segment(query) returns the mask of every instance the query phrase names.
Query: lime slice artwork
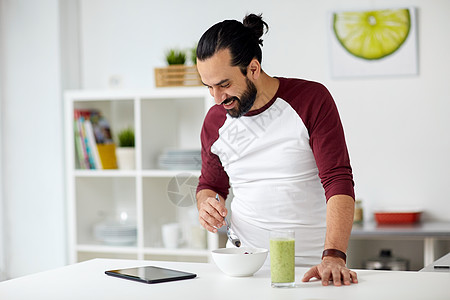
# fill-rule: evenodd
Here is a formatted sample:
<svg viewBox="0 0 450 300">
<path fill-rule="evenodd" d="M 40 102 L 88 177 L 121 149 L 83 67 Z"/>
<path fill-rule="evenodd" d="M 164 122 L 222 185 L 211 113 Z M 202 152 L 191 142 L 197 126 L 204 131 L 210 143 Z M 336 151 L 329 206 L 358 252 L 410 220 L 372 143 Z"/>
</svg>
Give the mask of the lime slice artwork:
<svg viewBox="0 0 450 300">
<path fill-rule="evenodd" d="M 408 9 L 388 9 L 386 10 L 352 12 L 338 12 L 333 14 L 333 27 L 334 33 L 340 44 L 351 54 L 357 57 L 367 60 L 377 60 L 392 54 L 400 48 L 407 38 L 410 32 L 411 24 L 411 17 Z"/>
</svg>

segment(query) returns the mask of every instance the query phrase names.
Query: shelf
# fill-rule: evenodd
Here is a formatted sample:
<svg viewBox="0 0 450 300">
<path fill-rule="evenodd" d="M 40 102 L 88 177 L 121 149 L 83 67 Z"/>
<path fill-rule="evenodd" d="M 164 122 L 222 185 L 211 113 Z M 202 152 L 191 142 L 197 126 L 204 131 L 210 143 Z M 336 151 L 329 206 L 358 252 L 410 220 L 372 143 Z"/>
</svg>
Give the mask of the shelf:
<svg viewBox="0 0 450 300">
<path fill-rule="evenodd" d="M 144 248 L 144 254 L 149 255 L 157 255 L 178 256 L 185 256 L 204 257 L 210 255 L 210 251 L 205 249 L 197 249 L 179 248 L 175 249 L 161 248 Z"/>
<path fill-rule="evenodd" d="M 203 230 L 198 223 L 198 214 L 196 206 L 195 191 L 200 174 L 200 170 L 168 170 L 159 168 L 159 158 L 169 149 L 200 149 L 200 132 L 205 114 L 214 102 L 205 87 L 176 87 L 151 90 L 96 90 L 66 91 L 64 95 L 65 101 L 65 125 L 66 173 L 68 221 L 68 246 L 70 263 L 96 257 L 191 261 L 209 261 L 211 249 L 218 248 L 219 241 L 217 236 L 205 235 L 204 244 L 194 243 L 192 237 L 198 238 L 198 227 Z M 83 140 L 77 140 L 79 148 L 75 148 L 74 110 L 98 110 L 108 123 L 114 140 L 115 134 L 124 128 L 132 127 L 135 131 L 135 170 L 109 169 L 103 170 L 77 169 L 83 165 L 79 162 L 81 154 L 76 152 L 83 144 Z M 137 233 L 135 245 L 127 246 L 102 244 L 93 237 L 93 226 L 108 219 L 116 219 L 125 212 L 136 222 Z M 183 241 L 192 241 L 183 244 L 183 248 L 171 249 L 163 248 L 162 226 L 169 223 L 179 223 Z"/>
<path fill-rule="evenodd" d="M 200 176 L 200 170 L 169 170 L 154 169 L 150 170 L 74 170 L 74 177 L 137 177 L 135 176 L 149 177 L 170 178 L 184 174 L 194 176 Z"/>
<path fill-rule="evenodd" d="M 144 170 L 146 171 L 142 171 L 142 176 L 145 177 L 153 177 L 170 178 L 182 175 L 199 176 L 200 176 L 200 171 L 198 170 Z"/>
<path fill-rule="evenodd" d="M 353 225 L 351 238 L 374 238 L 376 237 L 397 239 L 402 237 L 405 238 L 411 238 L 415 237 L 420 238 L 433 237 L 450 238 L 450 222 L 431 222 L 424 221 L 420 222 L 407 224 L 384 224 L 380 225 L 375 222 L 365 222 L 362 224 L 357 224 Z"/>
<path fill-rule="evenodd" d="M 135 254 L 138 252 L 138 248 L 136 245 L 132 246 L 114 246 L 110 245 L 94 244 L 80 244 L 76 246 L 77 251 L 85 252 L 104 253 L 112 253 L 131 254 Z"/>
<path fill-rule="evenodd" d="M 75 170 L 74 172 L 74 176 L 77 177 L 135 177 L 137 173 L 136 172 L 135 170 Z"/>
<path fill-rule="evenodd" d="M 66 98 L 76 99 L 76 101 L 89 101 L 87 102 L 106 100 L 128 100 L 137 98 L 150 100 L 153 99 L 169 99 L 178 98 L 182 99 L 189 98 L 210 97 L 208 89 L 205 87 L 191 87 L 187 88 L 179 87 L 174 88 L 161 88 L 149 90 L 70 90 L 65 92 Z"/>
<path fill-rule="evenodd" d="M 143 253 L 147 255 L 154 255 L 177 256 L 185 256 L 202 257 L 210 255 L 210 251 L 206 249 L 200 249 L 178 248 L 174 249 L 162 248 L 143 248 Z M 105 253 L 137 254 L 139 249 L 136 245 L 132 246 L 119 246 L 96 244 L 81 244 L 76 247 L 78 251 L 82 252 Z"/>
</svg>

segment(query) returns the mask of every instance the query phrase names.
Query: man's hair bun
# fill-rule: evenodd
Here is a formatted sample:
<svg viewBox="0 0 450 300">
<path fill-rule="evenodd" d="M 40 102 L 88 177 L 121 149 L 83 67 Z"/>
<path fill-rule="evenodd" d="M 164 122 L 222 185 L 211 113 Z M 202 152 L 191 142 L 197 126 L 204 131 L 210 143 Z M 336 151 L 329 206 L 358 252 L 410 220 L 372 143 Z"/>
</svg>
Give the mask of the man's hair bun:
<svg viewBox="0 0 450 300">
<path fill-rule="evenodd" d="M 257 15 L 255 14 L 247 14 L 243 20 L 243 25 L 247 28 L 252 30 L 257 40 L 260 45 L 263 45 L 263 41 L 261 38 L 264 33 L 268 31 L 269 28 L 267 23 L 262 20 L 262 14 Z"/>
</svg>

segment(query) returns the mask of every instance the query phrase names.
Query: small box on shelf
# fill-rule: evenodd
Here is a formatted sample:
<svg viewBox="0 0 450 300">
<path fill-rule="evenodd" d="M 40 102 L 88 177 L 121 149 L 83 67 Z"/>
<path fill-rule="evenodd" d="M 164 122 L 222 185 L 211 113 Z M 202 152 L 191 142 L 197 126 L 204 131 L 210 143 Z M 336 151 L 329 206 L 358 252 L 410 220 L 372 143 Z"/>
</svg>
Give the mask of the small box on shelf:
<svg viewBox="0 0 450 300">
<path fill-rule="evenodd" d="M 200 76 L 195 65 L 190 66 L 184 65 L 171 65 L 161 68 L 155 68 L 154 72 L 155 77 L 155 81 L 156 87 L 164 87 L 187 86 L 201 86 L 202 84 Z"/>
</svg>

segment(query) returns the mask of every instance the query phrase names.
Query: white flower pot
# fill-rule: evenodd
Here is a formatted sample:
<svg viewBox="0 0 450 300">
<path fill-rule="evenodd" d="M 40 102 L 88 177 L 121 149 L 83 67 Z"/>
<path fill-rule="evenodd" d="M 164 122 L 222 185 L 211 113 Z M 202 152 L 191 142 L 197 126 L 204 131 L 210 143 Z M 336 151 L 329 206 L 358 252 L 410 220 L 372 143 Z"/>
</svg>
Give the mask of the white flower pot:
<svg viewBox="0 0 450 300">
<path fill-rule="evenodd" d="M 117 160 L 118 168 L 124 170 L 134 170 L 135 168 L 135 148 L 131 147 L 120 147 L 116 148 L 116 156 Z"/>
</svg>

